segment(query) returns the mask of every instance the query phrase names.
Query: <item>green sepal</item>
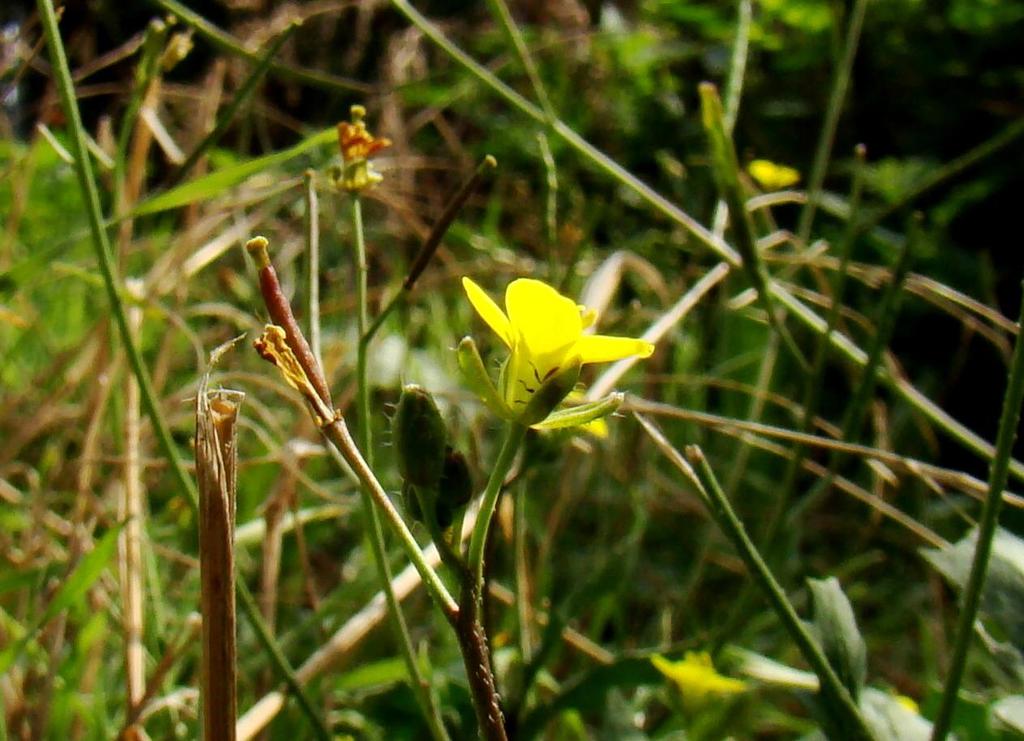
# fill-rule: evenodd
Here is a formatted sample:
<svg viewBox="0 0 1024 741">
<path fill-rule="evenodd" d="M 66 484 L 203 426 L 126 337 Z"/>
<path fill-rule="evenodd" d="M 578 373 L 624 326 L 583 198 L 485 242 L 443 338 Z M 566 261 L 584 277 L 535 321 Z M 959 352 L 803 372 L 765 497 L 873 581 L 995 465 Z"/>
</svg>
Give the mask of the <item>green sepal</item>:
<svg viewBox="0 0 1024 741">
<path fill-rule="evenodd" d="M 508 420 L 513 420 L 515 416 L 498 392 L 488 375 L 475 343 L 471 337 L 464 337 L 457 347 L 457 359 L 463 380 L 470 390 L 480 398 L 488 409 L 501 419 Z"/>
<path fill-rule="evenodd" d="M 550 417 L 557 406 L 562 403 L 575 386 L 579 379 L 580 369 L 580 363 L 577 361 L 560 371 L 543 383 L 531 397 L 521 414 L 516 416 L 515 421 L 525 426 L 534 426 Z"/>
<path fill-rule="evenodd" d="M 620 392 L 615 392 L 599 400 L 555 411 L 550 414 L 540 422 L 532 425 L 533 429 L 542 430 L 553 430 L 581 426 L 615 412 L 623 402 L 624 394 Z"/>
</svg>

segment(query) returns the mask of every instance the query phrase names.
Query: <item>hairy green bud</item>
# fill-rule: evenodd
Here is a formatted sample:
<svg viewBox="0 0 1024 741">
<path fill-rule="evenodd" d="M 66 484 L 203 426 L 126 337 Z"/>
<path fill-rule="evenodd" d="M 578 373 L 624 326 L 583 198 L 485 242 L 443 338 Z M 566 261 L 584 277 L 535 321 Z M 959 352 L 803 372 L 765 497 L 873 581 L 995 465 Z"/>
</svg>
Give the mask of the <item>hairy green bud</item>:
<svg viewBox="0 0 1024 741">
<path fill-rule="evenodd" d="M 418 487 L 432 489 L 436 487 L 443 474 L 445 457 L 447 432 L 445 424 L 433 398 L 424 388 L 416 385 L 405 385 L 403 389 L 392 425 L 393 439 L 401 475 L 409 483 Z"/>
</svg>

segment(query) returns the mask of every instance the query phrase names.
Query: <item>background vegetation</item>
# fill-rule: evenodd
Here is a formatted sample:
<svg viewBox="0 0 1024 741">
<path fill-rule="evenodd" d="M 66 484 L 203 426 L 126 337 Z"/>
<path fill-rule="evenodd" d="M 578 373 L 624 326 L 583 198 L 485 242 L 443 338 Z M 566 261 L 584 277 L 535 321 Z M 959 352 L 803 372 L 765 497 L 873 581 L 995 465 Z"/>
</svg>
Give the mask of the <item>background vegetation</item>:
<svg viewBox="0 0 1024 741">
<path fill-rule="evenodd" d="M 866 644 L 868 686 L 914 700 L 922 717 L 934 718 L 955 635 L 957 551 L 929 560 L 920 551 L 961 541 L 977 519 L 990 455 L 968 436 L 994 441 L 1021 296 L 1020 220 L 1024 5 L 992 0 L 892 0 L 868 4 L 822 184 L 814 183 L 814 163 L 856 8 L 840 1 L 682 2 L 513 2 L 512 9 L 558 125 L 550 127 L 460 63 L 400 11 L 402 3 L 231 1 L 122 3 L 70 3 L 60 19 L 130 315 L 176 448 L 190 461 L 194 396 L 212 348 L 265 322 L 252 263 L 240 244 L 264 233 L 296 308 L 306 299 L 304 171 L 311 170 L 320 201 L 322 348 L 336 403 L 354 419 L 355 277 L 347 197 L 332 188 L 327 170 L 340 162 L 331 127 L 361 103 L 375 132 L 394 143 L 375 160 L 385 180 L 365 198 L 372 303 L 391 297 L 447 198 L 486 153 L 500 166 L 463 209 L 413 295 L 386 323 L 370 355 L 378 474 L 395 493 L 401 485 L 388 442 L 389 412 L 403 380 L 432 390 L 482 486 L 498 448 L 497 425 L 460 383 L 452 347 L 467 333 L 491 351 L 457 280 L 469 274 L 497 297 L 513 277 L 535 276 L 602 306 L 601 332 L 639 336 L 720 261 L 703 236 L 582 149 L 573 132 L 716 235 L 723 230 L 697 87 L 710 79 L 737 111 L 733 134 L 742 167 L 761 158 L 798 169 L 802 181 L 753 214 L 771 276 L 825 318 L 835 296 L 841 246 L 852 245 L 837 326 L 864 350 L 881 339 L 880 382 L 841 352 L 827 351 L 819 376 L 803 369 L 772 329 L 744 271 L 730 271 L 658 343 L 657 353 L 617 383 L 631 397 L 606 438 L 533 436 L 499 512 L 488 564 L 490 579 L 519 595 L 514 607 L 493 596 L 486 611 L 500 686 L 519 732 L 557 738 L 798 738 L 819 726 L 811 691 L 758 657 L 804 669 L 804 661 L 693 491 L 629 411 L 649 415 L 677 449 L 698 442 L 791 599 L 808 616 L 807 577 L 838 577 Z M 115 548 L 126 500 L 144 501 L 141 562 L 128 568 L 143 581 L 144 731 L 154 738 L 196 738 L 198 568 L 195 519 L 143 411 L 104 288 L 36 8 L 18 1 L 0 8 L 0 441 L 0 738 L 114 738 L 127 724 L 125 550 Z M 289 662 L 298 668 L 371 603 L 379 587 L 353 482 L 327 457 L 302 405 L 244 342 L 222 359 L 214 382 L 247 392 L 240 423 L 237 565 Z M 421 738 L 425 732 L 392 637 L 378 616 L 308 682 L 308 695 L 335 731 L 361 738 Z M 998 738 L 1014 725 L 995 704 L 1020 688 L 1022 564 L 1007 533 L 998 603 L 982 601 L 988 637 L 972 651 L 953 727 L 962 739 Z M 536 107 L 543 101 L 487 4 L 436 1 L 415 6 L 453 42 Z M 413 591 L 405 611 L 455 738 L 473 738 L 474 720 L 456 643 L 426 597 Z M 722 672 L 749 681 L 742 696 L 690 706 L 648 660 L 655 652 L 678 659 L 687 650 L 710 650 Z M 240 712 L 280 683 L 250 623 L 239 617 Z M 290 699 L 269 726 L 268 738 L 313 737 L 300 707 Z M 784 322 L 804 355 L 813 359 L 820 336 L 791 312 Z M 262 75 L 258 60 L 293 18 L 303 20 Z M 857 143 L 866 145 L 861 204 L 849 215 Z M 228 125 L 185 173 L 180 165 L 221 117 Z M 1022 500 L 1011 496 L 1001 524 L 1019 530 Z M 747 197 L 780 189 L 742 175 Z M 841 437 L 870 449 L 836 454 L 829 441 Z M 817 416 L 805 427 L 808 388 L 818 390 Z M 817 212 L 804 240 L 808 180 Z M 905 248 L 912 268 L 903 280 L 892 274 Z M 923 217 L 908 240 L 912 209 Z"/>
</svg>

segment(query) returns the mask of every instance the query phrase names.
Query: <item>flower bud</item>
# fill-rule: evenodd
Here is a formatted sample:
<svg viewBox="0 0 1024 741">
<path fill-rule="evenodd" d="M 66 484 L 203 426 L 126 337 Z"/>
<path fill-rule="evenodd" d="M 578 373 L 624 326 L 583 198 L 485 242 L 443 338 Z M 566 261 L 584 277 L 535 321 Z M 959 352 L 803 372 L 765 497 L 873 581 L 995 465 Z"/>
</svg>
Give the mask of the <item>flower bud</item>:
<svg viewBox="0 0 1024 741">
<path fill-rule="evenodd" d="M 393 439 L 401 475 L 406 482 L 425 489 L 435 489 L 444 471 L 447 433 L 444 421 L 431 395 L 423 388 L 417 385 L 405 385 L 403 389 L 392 425 Z"/>
<path fill-rule="evenodd" d="M 435 509 L 438 525 L 443 529 L 448 528 L 458 510 L 467 505 L 472 498 L 474 493 L 472 478 L 467 461 L 462 453 L 449 447 L 446 452 L 442 474 L 438 487 L 438 495 Z"/>
</svg>

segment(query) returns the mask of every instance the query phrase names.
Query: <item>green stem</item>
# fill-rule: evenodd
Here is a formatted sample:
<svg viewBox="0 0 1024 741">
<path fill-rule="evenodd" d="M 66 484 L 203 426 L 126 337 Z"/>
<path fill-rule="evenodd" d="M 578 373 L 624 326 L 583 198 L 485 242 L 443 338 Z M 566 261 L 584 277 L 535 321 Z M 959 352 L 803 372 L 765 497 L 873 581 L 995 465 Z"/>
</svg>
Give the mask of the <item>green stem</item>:
<svg viewBox="0 0 1024 741">
<path fill-rule="evenodd" d="M 274 657 L 275 663 L 284 668 L 280 673 L 285 683 L 295 696 L 301 708 L 312 721 L 313 729 L 318 739 L 329 741 L 333 738 L 328 729 L 317 713 L 303 689 L 295 673 L 284 656 L 265 622 L 261 620 L 251 621 L 258 638 L 267 653 Z M 244 579 L 236 579 L 236 592 L 247 615 L 259 615 L 259 608 Z"/>
<path fill-rule="evenodd" d="M 995 135 L 933 171 L 918 183 L 907 190 L 895 201 L 867 215 L 855 225 L 857 235 L 866 234 L 891 215 L 905 208 L 922 196 L 948 182 L 968 169 L 1000 151 L 1024 135 L 1024 116 L 1016 119 Z"/>
<path fill-rule="evenodd" d="M 837 675 L 819 646 L 797 614 L 791 603 L 747 533 L 742 521 L 738 518 L 701 449 L 695 445 L 687 447 L 687 457 L 698 467 L 688 473 L 718 525 L 731 541 L 745 564 L 751 576 L 763 590 L 771 605 L 800 651 L 819 679 L 822 694 L 831 700 L 830 706 L 842 716 L 839 720 L 841 727 L 848 729 L 854 738 L 869 740 L 874 738 L 852 697 Z"/>
<path fill-rule="evenodd" d="M 843 56 L 836 69 L 825 118 L 818 142 L 808 183 L 806 203 L 800 214 L 797 231 L 799 244 L 807 244 L 811 230 L 818 198 L 822 187 L 833 145 L 840 115 L 843 109 L 868 2 L 868 0 L 857 0 L 853 8 L 844 45 Z"/>
<path fill-rule="evenodd" d="M 255 62 L 259 62 L 259 54 L 250 51 L 237 39 L 224 31 L 176 0 L 150 0 L 157 6 L 181 20 L 221 51 Z M 326 90 L 369 94 L 375 91 L 370 85 L 320 71 L 295 66 L 280 62 L 272 62 L 269 69 L 282 79 L 289 79 Z"/>
<path fill-rule="evenodd" d="M 381 484 L 367 464 L 343 418 L 338 416 L 321 426 L 321 432 L 352 471 L 363 487 L 369 490 L 374 502 L 398 538 L 400 545 L 422 578 L 426 588 L 449 623 L 455 625 L 459 611 L 458 606 L 437 573 L 425 558 L 415 538 Z"/>
<path fill-rule="evenodd" d="M 412 689 L 432 735 L 438 741 L 445 741 L 448 736 L 428 682 L 419 668 L 407 623 L 391 583 L 392 576 L 387 557 L 382 524 L 369 488 L 365 485 L 361 487 L 363 506 L 368 527 L 368 537 L 387 604 L 390 618 L 409 677 Z M 352 199 L 352 215 L 354 232 L 357 281 L 357 316 L 359 337 L 366 336 L 368 325 L 368 267 L 360 196 L 357 192 Z M 360 445 L 368 468 L 372 469 L 374 460 L 367 365 L 367 344 L 360 342 L 357 348 L 357 399 Z"/>
<path fill-rule="evenodd" d="M 549 122 L 556 119 L 556 114 L 521 32 L 511 14 L 504 0 L 487 0 L 491 13 L 497 17 L 502 27 L 508 41 L 513 48 L 525 71 L 535 95 Z"/>
<path fill-rule="evenodd" d="M 805 385 L 799 431 L 805 433 L 810 431 L 817 411 L 823 386 L 822 381 L 828 350 L 828 342 L 838 324 L 848 276 L 848 268 L 853 246 L 856 241 L 855 224 L 861 201 L 866 151 L 862 144 L 855 149 L 855 164 L 849 201 L 851 213 L 839 247 L 839 264 L 833 280 L 831 303 L 826 317 L 826 332 L 818 338 L 812 362 L 812 368 Z M 798 443 L 794 448 L 785 473 L 779 495 L 765 522 L 763 545 L 769 546 L 774 539 L 779 522 L 789 503 L 806 454 L 806 447 Z"/>
<path fill-rule="evenodd" d="M 226 131 L 240 109 L 249 98 L 263 79 L 281 48 L 301 25 L 300 21 L 293 21 L 272 41 L 254 68 L 233 96 L 231 100 L 219 117 L 214 127 L 196 146 L 189 154 L 183 164 L 173 174 L 170 184 L 181 182 L 211 146 L 217 142 Z"/>
<path fill-rule="evenodd" d="M 511 467 L 527 429 L 528 428 L 513 422 L 508 425 L 505 437 L 482 496 L 481 505 L 471 536 L 468 553 L 467 564 L 478 594 L 482 594 L 484 552 L 489 528 L 504 481 Z"/>
<path fill-rule="evenodd" d="M 1002 493 L 1007 483 L 1010 458 L 1018 426 L 1024 394 L 1024 332 L 1017 332 L 997 437 L 995 457 L 991 465 L 987 494 L 983 507 L 970 574 L 963 595 L 963 602 L 959 617 L 953 655 L 940 706 L 933 727 L 932 741 L 942 741 L 948 733 L 972 637 L 1002 503 Z M 1017 326 L 1024 327 L 1024 297 Z"/>
<path fill-rule="evenodd" d="M 304 186 L 307 283 L 306 308 L 310 350 L 322 371 L 323 365 L 321 341 L 320 300 L 320 254 L 319 211 L 314 170 L 307 170 L 303 176 Z"/>
<path fill-rule="evenodd" d="M 118 331 L 141 392 L 142 402 L 156 435 L 159 447 L 169 462 L 174 477 L 194 513 L 198 512 L 198 495 L 196 487 L 176 447 L 155 395 L 149 375 L 127 320 L 120 280 L 116 274 L 108 235 L 104 227 L 98 191 L 85 145 L 83 127 L 65 52 L 51 0 L 37 0 L 37 5 L 50 53 L 53 72 L 64 111 L 69 124 L 70 142 L 75 160 L 76 173 L 82 193 L 97 258 Z M 292 688 L 315 728 L 323 722 L 310 710 L 314 707 L 301 686 L 296 685 Z M 279 649 L 268 654 L 279 676 L 286 680 L 291 668 Z M 243 608 L 252 624 L 265 627 L 258 609 L 243 600 Z"/>
<path fill-rule="evenodd" d="M 725 90 L 723 124 L 728 135 L 732 135 L 736 120 L 738 115 L 748 55 L 750 31 L 752 16 L 752 0 L 741 0 L 738 4 L 738 14 L 736 26 L 736 34 L 732 49 L 729 71 Z"/>
</svg>

